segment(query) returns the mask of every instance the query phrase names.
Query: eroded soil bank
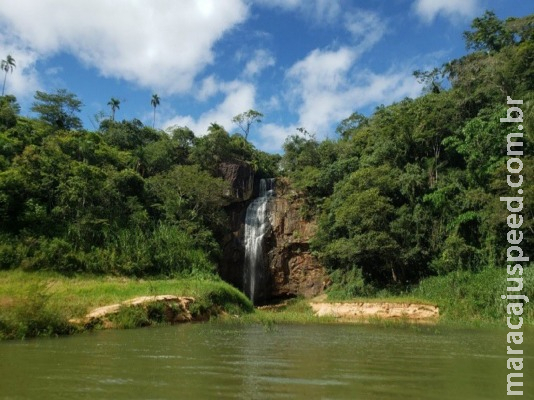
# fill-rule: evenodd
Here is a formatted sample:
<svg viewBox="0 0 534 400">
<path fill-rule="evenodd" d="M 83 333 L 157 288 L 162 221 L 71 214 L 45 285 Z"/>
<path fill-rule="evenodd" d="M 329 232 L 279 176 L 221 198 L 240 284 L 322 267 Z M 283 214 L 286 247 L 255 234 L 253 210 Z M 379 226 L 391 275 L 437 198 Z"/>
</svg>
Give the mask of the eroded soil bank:
<svg viewBox="0 0 534 400">
<path fill-rule="evenodd" d="M 346 302 L 340 303 L 318 302 L 311 302 L 310 304 L 316 316 L 323 317 L 327 316 L 337 318 L 342 321 L 344 320 L 381 319 L 403 319 L 415 321 L 436 321 L 439 317 L 439 308 L 433 305 L 409 303 L 371 302 Z"/>
</svg>

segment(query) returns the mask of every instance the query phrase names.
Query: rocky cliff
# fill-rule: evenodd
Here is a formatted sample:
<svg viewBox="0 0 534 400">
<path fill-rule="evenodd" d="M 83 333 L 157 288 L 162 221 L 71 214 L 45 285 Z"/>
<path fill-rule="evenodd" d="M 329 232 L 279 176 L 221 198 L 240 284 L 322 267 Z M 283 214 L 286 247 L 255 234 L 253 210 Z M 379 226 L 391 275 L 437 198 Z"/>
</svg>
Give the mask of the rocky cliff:
<svg viewBox="0 0 534 400">
<path fill-rule="evenodd" d="M 276 196 L 269 201 L 268 210 L 271 228 L 265 239 L 265 249 L 266 269 L 263 273 L 263 289 L 261 293 L 262 300 L 266 302 L 274 298 L 278 298 L 298 296 L 312 297 L 322 292 L 328 283 L 328 277 L 325 269 L 309 251 L 309 241 L 317 229 L 315 222 L 303 220 L 300 210 L 304 200 L 295 192 L 289 189 L 285 180 L 276 184 Z M 243 243 L 246 209 L 250 201 L 243 201 L 230 204 L 227 208 L 231 227 L 231 232 L 223 239 L 223 259 L 220 265 L 219 272 L 224 279 L 239 288 L 243 289 L 243 270 L 245 249 Z"/>
<path fill-rule="evenodd" d="M 311 253 L 309 247 L 309 242 L 315 233 L 317 226 L 315 222 L 304 220 L 301 214 L 302 199 L 293 192 L 273 198 L 269 206 L 272 231 L 270 236 L 267 240 L 269 250 L 266 255 L 270 278 L 270 297 L 286 297 L 297 296 L 312 297 L 322 293 L 328 283 L 328 277 L 325 269 Z"/>
<path fill-rule="evenodd" d="M 225 180 L 230 183 L 230 191 L 224 194 L 231 203 L 247 201 L 252 197 L 254 186 L 254 172 L 250 165 L 245 162 L 224 162 L 219 165 L 219 175 Z"/>
</svg>

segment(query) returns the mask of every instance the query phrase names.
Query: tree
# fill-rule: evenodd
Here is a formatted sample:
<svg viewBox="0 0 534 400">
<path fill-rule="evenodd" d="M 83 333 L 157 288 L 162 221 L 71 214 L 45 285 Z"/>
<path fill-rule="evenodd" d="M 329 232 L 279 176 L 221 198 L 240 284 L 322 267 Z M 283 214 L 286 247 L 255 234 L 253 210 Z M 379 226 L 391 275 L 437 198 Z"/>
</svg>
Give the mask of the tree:
<svg viewBox="0 0 534 400">
<path fill-rule="evenodd" d="M 424 84 L 423 91 L 427 93 L 440 93 L 443 89 L 442 84 L 439 78 L 441 74 L 443 77 L 443 73 L 437 68 L 435 68 L 430 71 L 425 71 L 417 70 L 413 72 L 413 76 L 417 79 L 418 83 Z"/>
<path fill-rule="evenodd" d="M 514 43 L 514 36 L 503 21 L 499 20 L 493 11 L 486 11 L 482 17 L 476 18 L 473 21 L 471 25 L 474 31 L 465 31 L 463 35 L 468 49 L 479 50 L 485 50 L 489 52 L 499 52 L 503 47 L 511 45 Z"/>
<path fill-rule="evenodd" d="M 151 104 L 154 109 L 153 124 L 153 128 L 155 127 L 156 111 L 157 106 L 161 105 L 160 104 L 160 99 L 158 95 L 156 94 L 154 94 L 152 95 Z"/>
<path fill-rule="evenodd" d="M 7 95 L 0 98 L 0 129 L 3 130 L 13 127 L 17 124 L 17 115 L 20 111 L 20 106 L 17 102 L 16 96 L 11 95 Z"/>
<path fill-rule="evenodd" d="M 368 123 L 368 119 L 362 114 L 355 112 L 353 112 L 350 116 L 342 120 L 336 129 L 336 133 L 340 134 L 340 137 L 344 139 L 348 139 L 353 131 L 357 129 L 358 127 L 366 125 Z"/>
<path fill-rule="evenodd" d="M 8 72 L 12 72 L 13 70 L 16 66 L 15 60 L 11 55 L 7 55 L 6 59 L 1 61 L 1 69 L 5 71 L 5 75 L 4 79 L 2 92 L 2 96 L 4 96 L 4 93 L 7 76 Z"/>
<path fill-rule="evenodd" d="M 243 113 L 237 115 L 233 117 L 232 122 L 238 125 L 245 135 L 245 139 L 248 139 L 248 135 L 251 127 L 253 123 L 262 123 L 263 114 L 255 110 L 251 109 Z"/>
<path fill-rule="evenodd" d="M 118 109 L 120 109 L 120 100 L 117 99 L 112 97 L 108 103 L 106 104 L 109 105 L 111 107 L 112 113 L 112 121 L 115 121 L 115 111 Z"/>
<path fill-rule="evenodd" d="M 37 91 L 34 97 L 35 101 L 31 107 L 31 111 L 40 114 L 40 119 L 48 123 L 58 129 L 62 129 L 69 130 L 82 128 L 82 123 L 79 117 L 75 114 L 80 112 L 83 104 L 75 94 L 67 92 L 65 89 L 59 89 L 53 94 Z"/>
</svg>

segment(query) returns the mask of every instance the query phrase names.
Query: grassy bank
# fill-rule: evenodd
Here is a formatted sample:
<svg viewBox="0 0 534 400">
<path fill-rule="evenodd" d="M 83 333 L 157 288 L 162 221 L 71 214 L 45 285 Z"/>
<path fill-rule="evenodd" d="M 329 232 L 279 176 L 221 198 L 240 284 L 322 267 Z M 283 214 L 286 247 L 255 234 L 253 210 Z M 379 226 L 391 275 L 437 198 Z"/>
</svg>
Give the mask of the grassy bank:
<svg viewBox="0 0 534 400">
<path fill-rule="evenodd" d="M 423 280 L 410 294 L 432 302 L 440 307 L 441 318 L 444 322 L 505 324 L 507 315 L 506 308 L 508 301 L 501 299 L 501 295 L 511 293 L 507 291 L 507 286 L 516 286 L 515 282 L 508 284 L 506 270 L 491 268 L 479 272 L 457 271 L 444 276 L 428 278 Z M 534 325 L 534 308 L 531 304 L 534 299 L 534 271 L 530 266 L 523 270 L 523 288 L 520 293 L 525 295 L 530 299 L 529 303 L 524 305 L 523 318 L 525 324 Z"/>
<path fill-rule="evenodd" d="M 18 338 L 69 334 L 81 329 L 67 322 L 73 318 L 81 318 L 92 308 L 117 303 L 139 296 L 171 294 L 196 298 L 191 312 L 206 316 L 224 314 L 229 316 L 223 320 L 245 323 L 257 323 L 267 326 L 286 323 L 332 323 L 337 320 L 332 317 L 315 317 L 307 299 L 292 299 L 281 305 L 261 308 L 254 311 L 250 301 L 240 292 L 231 286 L 219 280 L 185 279 L 159 280 L 140 280 L 116 277 L 88 276 L 66 277 L 58 274 L 41 272 L 29 273 L 15 270 L 11 271 L 0 271 L 0 338 Z M 467 325 L 504 325 L 506 318 L 506 302 L 499 297 L 507 292 L 506 271 L 488 269 L 479 273 L 457 272 L 444 276 L 424 279 L 416 288 L 402 294 L 389 294 L 383 291 L 374 297 L 322 299 L 326 301 L 377 302 L 423 304 L 437 305 L 440 309 L 440 323 Z M 163 322 L 161 318 L 162 312 L 158 307 L 150 307 L 144 311 L 137 309 L 123 309 L 115 319 L 116 326 L 125 328 L 150 325 Z M 523 274 L 524 284 L 522 293 L 534 301 L 534 272 L 527 267 Z M 524 324 L 534 325 L 534 308 L 527 304 L 524 308 Z M 369 321 L 379 323 L 385 321 Z"/>
<path fill-rule="evenodd" d="M 506 311 L 507 300 L 502 300 L 500 296 L 507 293 L 508 282 L 506 270 L 489 268 L 477 273 L 466 271 L 457 271 L 444 276 L 438 276 L 425 279 L 417 286 L 402 293 L 391 293 L 385 290 L 378 292 L 373 296 L 355 297 L 341 296 L 338 287 L 333 295 L 321 300 L 326 302 L 379 303 L 392 303 L 425 304 L 438 306 L 440 310 L 439 324 L 470 326 L 504 326 L 508 315 Z M 299 323 L 316 322 L 334 322 L 335 318 L 315 317 L 309 305 L 309 301 L 302 299 L 289 301 L 285 306 L 267 308 L 255 313 L 244 316 L 245 321 L 259 322 L 268 325 L 278 323 L 295 322 Z M 521 293 L 529 297 L 530 302 L 534 301 L 534 269 L 525 267 L 523 274 L 523 289 Z M 524 306 L 523 318 L 525 325 L 534 325 L 534 308 L 529 303 Z M 371 319 L 370 322 L 385 324 L 396 324 L 395 320 L 379 320 Z"/>
<path fill-rule="evenodd" d="M 73 318 L 81 318 L 90 310 L 97 307 L 121 302 L 139 296 L 170 294 L 195 297 L 194 312 L 200 313 L 212 310 L 218 312 L 223 311 L 230 314 L 240 314 L 252 311 L 252 304 L 243 294 L 231 286 L 219 280 L 185 279 L 153 280 L 140 280 L 116 277 L 85 276 L 67 277 L 57 274 L 40 272 L 30 273 L 15 270 L 13 271 L 0 271 L 0 338 L 19 338 L 68 334 L 80 329 L 67 322 Z M 149 324 L 156 321 L 147 320 L 147 316 L 125 311 L 117 320 L 122 320 L 121 327 L 131 327 Z"/>
<path fill-rule="evenodd" d="M 507 289 L 509 276 L 505 269 L 487 268 L 479 272 L 463 271 L 455 271 L 443 276 L 437 276 L 424 279 L 416 286 L 409 290 L 399 293 L 382 290 L 373 295 L 355 298 L 349 295 L 350 286 L 345 293 L 342 287 L 334 287 L 332 294 L 327 301 L 409 303 L 437 305 L 440 310 L 440 323 L 468 325 L 502 325 L 506 323 L 507 313 L 506 309 L 507 301 L 500 298 L 502 294 L 508 294 Z M 529 298 L 530 302 L 534 301 L 534 271 L 530 266 L 523 270 L 523 287 L 520 293 L 525 295 Z M 524 305 L 524 312 L 522 316 L 525 324 L 534 325 L 534 308 L 529 304 Z M 509 284 L 515 286 L 515 282 Z"/>
</svg>

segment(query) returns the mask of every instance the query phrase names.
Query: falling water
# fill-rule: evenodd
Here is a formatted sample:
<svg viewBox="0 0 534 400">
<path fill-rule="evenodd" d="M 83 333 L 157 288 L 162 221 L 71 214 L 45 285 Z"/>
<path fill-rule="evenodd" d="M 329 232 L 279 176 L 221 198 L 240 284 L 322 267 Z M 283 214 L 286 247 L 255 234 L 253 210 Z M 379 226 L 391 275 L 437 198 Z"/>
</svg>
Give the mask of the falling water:
<svg viewBox="0 0 534 400">
<path fill-rule="evenodd" d="M 245 227 L 245 252 L 244 275 L 244 290 L 246 295 L 255 303 L 258 298 L 259 291 L 262 280 L 264 267 L 263 250 L 263 246 L 264 238 L 268 231 L 270 226 L 267 210 L 268 201 L 273 194 L 273 187 L 274 179 L 261 179 L 259 197 L 252 201 L 248 207 L 246 212 Z"/>
</svg>

